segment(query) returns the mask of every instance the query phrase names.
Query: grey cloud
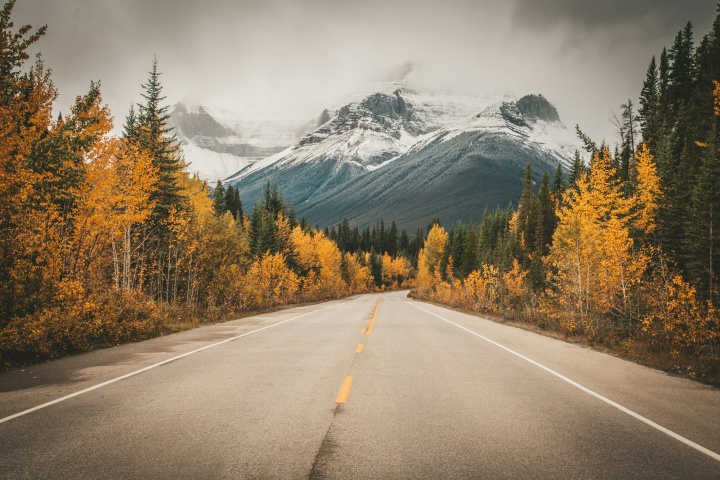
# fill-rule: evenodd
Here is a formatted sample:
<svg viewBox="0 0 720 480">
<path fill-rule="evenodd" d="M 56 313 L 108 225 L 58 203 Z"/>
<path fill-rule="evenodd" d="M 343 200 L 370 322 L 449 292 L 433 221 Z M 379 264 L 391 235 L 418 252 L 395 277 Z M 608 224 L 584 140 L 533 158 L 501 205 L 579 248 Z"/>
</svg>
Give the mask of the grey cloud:
<svg viewBox="0 0 720 480">
<path fill-rule="evenodd" d="M 623 32 L 625 37 L 631 36 L 637 39 L 648 38 L 666 38 L 676 32 L 680 26 L 691 20 L 705 27 L 712 21 L 716 2 L 712 0 L 549 0 L 542 1 L 531 0 L 516 0 L 513 18 L 519 28 L 529 28 L 537 31 L 560 28 L 566 29 L 567 33 L 572 35 L 584 33 L 591 35 L 598 32 Z"/>
<path fill-rule="evenodd" d="M 87 90 L 90 80 L 101 80 L 104 98 L 120 122 L 131 102 L 140 100 L 140 84 L 146 80 L 153 56 L 157 55 L 168 102 L 178 101 L 187 96 L 232 107 L 259 104 L 271 109 L 308 110 L 301 102 L 311 103 L 318 115 L 329 98 L 336 99 L 371 81 L 400 78 L 412 68 L 412 77 L 421 77 L 433 86 L 512 91 L 518 95 L 541 92 L 557 106 L 568 125 L 579 123 L 594 137 L 610 137 L 606 111 L 638 93 L 647 63 L 689 19 L 700 34 L 707 32 L 715 15 L 715 0 L 513 0 L 105 0 L 18 0 L 15 10 L 15 24 L 49 25 L 48 34 L 38 44 L 60 90 L 59 108 L 66 112 L 71 99 Z"/>
</svg>

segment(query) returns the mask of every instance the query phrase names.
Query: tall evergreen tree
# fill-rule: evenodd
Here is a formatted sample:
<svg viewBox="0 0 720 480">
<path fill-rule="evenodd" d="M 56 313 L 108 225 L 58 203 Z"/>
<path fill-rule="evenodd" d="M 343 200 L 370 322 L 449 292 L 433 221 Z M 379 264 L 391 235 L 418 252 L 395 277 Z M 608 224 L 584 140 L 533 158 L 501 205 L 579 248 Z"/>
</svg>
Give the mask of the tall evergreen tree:
<svg viewBox="0 0 720 480">
<path fill-rule="evenodd" d="M 669 52 L 669 58 L 671 62 L 668 74 L 668 99 L 672 116 L 676 119 L 681 108 L 689 103 L 692 94 L 693 80 L 695 71 L 694 67 L 693 46 L 693 31 L 692 24 L 688 22 L 685 28 L 677 34 L 675 41 Z"/>
<path fill-rule="evenodd" d="M 659 133 L 657 124 L 659 115 L 659 97 L 658 74 L 655 55 L 653 56 L 647 70 L 640 96 L 640 106 L 638 114 L 643 139 L 652 152 L 656 144 Z"/>
<path fill-rule="evenodd" d="M 156 202 L 153 215 L 157 222 L 162 223 L 167 219 L 173 207 L 180 209 L 184 208 L 185 200 L 181 193 L 180 177 L 186 165 L 183 160 L 173 128 L 168 125 L 169 116 L 168 111 L 169 107 L 161 103 L 166 99 L 162 94 L 162 87 L 156 61 L 154 58 L 147 83 L 142 85 L 144 92 L 142 96 L 146 102 L 139 104 L 136 125 L 138 145 L 151 156 L 154 166 L 159 170 L 157 188 L 150 199 Z"/>
<path fill-rule="evenodd" d="M 131 105 L 123 128 L 123 138 L 130 139 L 137 141 L 138 137 L 138 119 L 135 110 L 134 105 Z"/>
<path fill-rule="evenodd" d="M 218 180 L 215 187 L 213 194 L 213 207 L 215 211 L 216 215 L 220 216 L 224 214 L 227 210 L 226 199 L 225 197 L 226 193 L 225 188 L 221 180 Z"/>
<path fill-rule="evenodd" d="M 579 179 L 585 174 L 586 168 L 584 163 L 579 153 L 576 149 L 573 164 L 570 172 L 568 182 L 568 186 L 574 188 Z"/>
<path fill-rule="evenodd" d="M 537 225 L 535 239 L 535 249 L 543 256 L 549 254 L 549 247 L 552 242 L 552 236 L 557 225 L 557 220 L 555 204 L 552 197 L 552 193 L 550 187 L 549 175 L 545 171 L 537 198 L 538 208 Z"/>
<path fill-rule="evenodd" d="M 535 198 L 533 188 L 532 169 L 531 164 L 527 164 L 526 167 L 523 179 L 523 186 L 517 214 L 518 218 L 518 224 L 519 234 L 521 234 L 525 243 L 532 242 L 531 236 L 531 232 L 534 231 L 534 226 L 530 220 Z"/>
<path fill-rule="evenodd" d="M 239 191 L 231 183 L 227 188 L 225 194 L 225 205 L 227 210 L 230 211 L 233 216 L 236 220 L 241 220 L 243 212 L 242 209 L 242 203 L 240 197 Z"/>
</svg>

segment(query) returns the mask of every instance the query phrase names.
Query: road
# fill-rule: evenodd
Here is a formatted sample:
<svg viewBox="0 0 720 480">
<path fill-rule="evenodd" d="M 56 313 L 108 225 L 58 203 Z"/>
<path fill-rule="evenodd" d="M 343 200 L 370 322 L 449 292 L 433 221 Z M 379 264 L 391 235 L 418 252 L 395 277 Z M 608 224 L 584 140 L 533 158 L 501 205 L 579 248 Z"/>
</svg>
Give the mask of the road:
<svg viewBox="0 0 720 480">
<path fill-rule="evenodd" d="M 607 479 L 720 478 L 720 390 L 648 368 L 586 348 L 407 298 L 405 292 L 366 295 L 296 308 L 199 328 L 186 332 L 0 373 L 0 478 L 298 478 L 381 479 L 388 478 L 528 478 Z"/>
</svg>

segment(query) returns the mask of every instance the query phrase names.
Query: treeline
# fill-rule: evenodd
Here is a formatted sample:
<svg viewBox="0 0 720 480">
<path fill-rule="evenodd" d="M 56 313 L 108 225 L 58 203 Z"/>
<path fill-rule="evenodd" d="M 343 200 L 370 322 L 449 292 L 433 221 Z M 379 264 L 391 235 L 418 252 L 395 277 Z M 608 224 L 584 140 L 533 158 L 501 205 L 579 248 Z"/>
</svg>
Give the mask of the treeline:
<svg viewBox="0 0 720 480">
<path fill-rule="evenodd" d="M 121 136 L 112 135 L 112 116 L 102 100 L 99 83 L 91 83 L 87 94 L 77 97 L 68 115 L 54 117 L 52 108 L 58 93 L 39 56 L 34 65 L 27 65 L 29 48 L 45 34 L 45 27 L 34 32 L 28 25 L 15 30 L 10 17 L 15 1 L 8 1 L 0 13 L 0 365 L 4 366 L 147 337 L 176 328 L 178 323 L 221 318 L 241 312 L 294 302 L 321 300 L 381 288 L 395 288 L 408 278 L 410 263 L 402 257 L 391 256 L 382 251 L 343 251 L 325 233 L 298 223 L 279 192 L 271 186 L 249 216 L 244 210 L 237 189 L 218 184 L 213 192 L 206 183 L 187 174 L 183 157 L 170 128 L 156 61 L 143 88 L 142 101 L 128 113 Z"/>
<path fill-rule="evenodd" d="M 363 251 L 368 252 L 386 252 L 393 256 L 401 255 L 406 258 L 415 260 L 419 251 L 423 244 L 425 237 L 422 229 L 418 228 L 411 239 L 405 229 L 399 232 L 396 223 L 392 221 L 390 227 L 386 228 L 383 219 L 379 220 L 374 227 L 366 227 L 361 232 L 357 226 L 350 226 L 349 221 L 345 219 L 336 227 L 325 228 L 325 235 L 337 243 L 338 247 L 345 252 Z"/>
<path fill-rule="evenodd" d="M 588 169 L 577 159 L 567 182 L 557 172 L 551 185 L 547 173 L 535 195 L 529 166 L 518 208 L 486 213 L 482 226 L 456 225 L 447 232 L 440 226 L 433 227 L 419 255 L 416 292 L 418 296 L 478 311 L 501 314 L 586 339 L 592 343 L 604 345 L 663 367 L 720 382 L 720 317 L 716 305 L 719 291 L 720 201 L 720 37 L 720 14 L 709 32 L 695 49 L 691 24 L 679 32 L 672 47 L 661 54 L 659 67 L 653 57 L 642 90 L 639 113 L 635 114 L 631 100 L 622 105 L 622 115 L 616 120 L 620 141 L 613 154 L 605 144 L 599 146 L 578 130 L 591 157 Z"/>
</svg>

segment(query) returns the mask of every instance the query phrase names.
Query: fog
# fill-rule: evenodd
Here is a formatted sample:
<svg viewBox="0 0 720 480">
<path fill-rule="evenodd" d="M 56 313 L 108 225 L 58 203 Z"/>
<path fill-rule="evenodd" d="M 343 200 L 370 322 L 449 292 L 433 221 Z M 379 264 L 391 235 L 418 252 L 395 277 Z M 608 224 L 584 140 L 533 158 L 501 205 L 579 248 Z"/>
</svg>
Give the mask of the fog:
<svg viewBox="0 0 720 480">
<path fill-rule="evenodd" d="M 609 116 L 622 103 L 638 96 L 649 60 L 672 42 L 676 33 L 692 20 L 697 42 L 710 28 L 717 12 L 714 0 L 638 0 L 634 1 L 538 0 L 354 1 L 322 0 L 289 1 L 269 0 L 18 0 L 13 15 L 16 24 L 48 25 L 48 33 L 37 45 L 61 94 L 56 108 L 66 111 L 76 95 L 86 92 L 91 80 L 101 80 L 103 96 L 120 125 L 130 105 L 140 100 L 141 84 L 146 81 L 153 58 L 157 58 L 167 104 L 185 99 L 222 105 L 236 109 L 261 109 L 287 113 L 288 117 L 318 116 L 321 106 L 374 81 L 397 79 L 408 73 L 411 80 L 426 87 L 511 92 L 518 96 L 541 92 L 557 107 L 564 122 L 571 127 L 578 124 L 595 139 L 616 142 Z"/>
</svg>

